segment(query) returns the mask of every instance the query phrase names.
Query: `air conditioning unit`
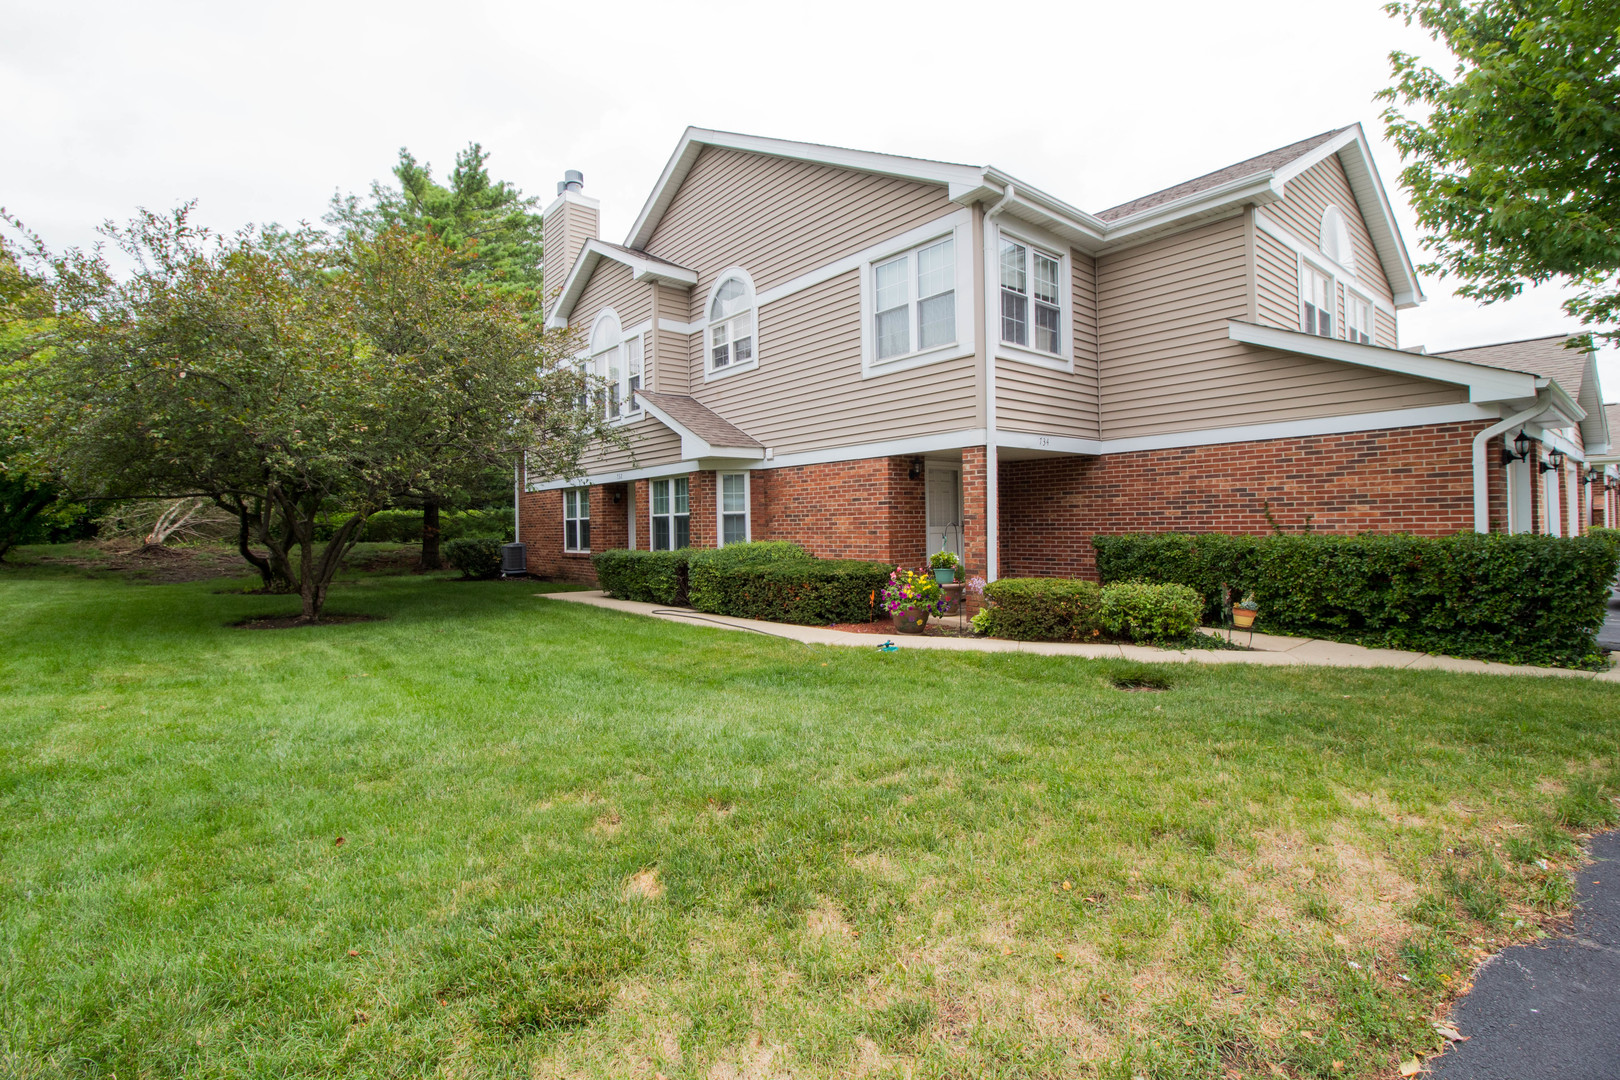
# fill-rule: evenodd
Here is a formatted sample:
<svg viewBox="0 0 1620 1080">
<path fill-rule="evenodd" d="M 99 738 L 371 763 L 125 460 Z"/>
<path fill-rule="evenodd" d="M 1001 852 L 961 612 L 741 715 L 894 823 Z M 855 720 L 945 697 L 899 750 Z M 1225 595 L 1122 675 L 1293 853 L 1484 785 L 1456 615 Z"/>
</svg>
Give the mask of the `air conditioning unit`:
<svg viewBox="0 0 1620 1080">
<path fill-rule="evenodd" d="M 502 577 L 526 576 L 526 545 L 520 542 L 503 544 L 501 549 L 502 561 Z"/>
</svg>

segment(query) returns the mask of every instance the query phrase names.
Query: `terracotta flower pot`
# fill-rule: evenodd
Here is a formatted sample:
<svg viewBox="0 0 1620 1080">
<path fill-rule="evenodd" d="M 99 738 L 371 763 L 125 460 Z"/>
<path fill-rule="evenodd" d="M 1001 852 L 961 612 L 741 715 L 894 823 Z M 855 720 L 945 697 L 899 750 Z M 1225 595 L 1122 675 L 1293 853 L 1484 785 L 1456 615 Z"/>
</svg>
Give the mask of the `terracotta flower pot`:
<svg viewBox="0 0 1620 1080">
<path fill-rule="evenodd" d="M 941 602 L 940 611 L 941 615 L 954 615 L 958 613 L 960 605 L 966 586 L 953 583 L 942 586 L 943 598 Z"/>
<path fill-rule="evenodd" d="M 917 607 L 913 608 L 901 608 L 891 612 L 892 621 L 897 632 L 915 634 L 921 634 L 929 616 L 929 611 L 927 607 Z"/>
<path fill-rule="evenodd" d="M 1237 628 L 1242 629 L 1248 629 L 1253 626 L 1257 616 L 1257 611 L 1234 606 L 1232 610 L 1233 625 Z"/>
</svg>

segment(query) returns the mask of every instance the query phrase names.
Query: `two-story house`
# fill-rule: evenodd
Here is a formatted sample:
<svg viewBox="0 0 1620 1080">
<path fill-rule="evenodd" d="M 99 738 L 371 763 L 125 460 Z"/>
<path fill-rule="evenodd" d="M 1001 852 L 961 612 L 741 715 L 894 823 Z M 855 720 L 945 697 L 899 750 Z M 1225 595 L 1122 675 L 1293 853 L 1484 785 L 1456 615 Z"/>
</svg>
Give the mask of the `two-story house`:
<svg viewBox="0 0 1620 1080">
<path fill-rule="evenodd" d="M 1090 535 L 1153 529 L 1267 531 L 1275 524 L 1336 532 L 1534 529 L 1547 499 L 1598 498 L 1612 516 L 1613 494 L 1576 480 L 1588 449 L 1607 451 L 1607 422 L 1550 372 L 1463 352 L 1442 357 L 1399 349 L 1397 314 L 1423 297 L 1360 125 L 1330 131 L 1095 214 L 1081 210 L 1001 170 L 697 129 L 687 130 L 622 245 L 598 238 L 599 207 L 572 172 L 544 216 L 548 324 L 576 328 L 587 362 L 610 386 L 602 404 L 631 447 L 593 454 L 583 478 L 520 477 L 519 529 L 532 573 L 589 580 L 591 550 L 720 545 L 741 540 L 793 539 L 815 554 L 912 564 L 947 546 L 984 576 L 1091 574 Z M 1558 449 L 1560 482 L 1551 486 L 1502 460 L 1521 430 L 1535 447 L 1534 462 Z"/>
</svg>

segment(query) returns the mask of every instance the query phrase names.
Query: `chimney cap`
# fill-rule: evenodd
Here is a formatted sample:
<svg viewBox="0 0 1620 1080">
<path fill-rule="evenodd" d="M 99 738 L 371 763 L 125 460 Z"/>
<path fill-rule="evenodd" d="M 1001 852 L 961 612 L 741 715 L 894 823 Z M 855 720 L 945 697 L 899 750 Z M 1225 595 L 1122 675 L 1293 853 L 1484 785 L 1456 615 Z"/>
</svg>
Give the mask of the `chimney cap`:
<svg viewBox="0 0 1620 1080">
<path fill-rule="evenodd" d="M 559 196 L 568 191 L 581 191 L 583 186 L 583 173 L 578 170 L 567 170 L 563 180 L 558 183 L 557 192 Z"/>
</svg>

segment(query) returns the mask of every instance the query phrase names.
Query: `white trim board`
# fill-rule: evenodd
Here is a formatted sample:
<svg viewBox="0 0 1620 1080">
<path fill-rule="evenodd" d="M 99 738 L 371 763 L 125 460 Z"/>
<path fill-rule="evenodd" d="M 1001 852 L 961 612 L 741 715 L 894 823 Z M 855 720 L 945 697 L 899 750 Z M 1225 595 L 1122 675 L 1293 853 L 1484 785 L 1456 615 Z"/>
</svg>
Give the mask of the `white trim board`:
<svg viewBox="0 0 1620 1080">
<path fill-rule="evenodd" d="M 1254 216 L 1259 229 L 1291 250 L 1297 256 L 1317 264 L 1329 274 L 1348 287 L 1355 287 L 1358 294 L 1370 300 L 1374 307 L 1392 317 L 1398 317 L 1397 310 L 1393 304 L 1366 287 L 1352 271 L 1294 235 L 1285 225 L 1272 218 L 1262 209 L 1256 208 Z"/>
<path fill-rule="evenodd" d="M 597 238 L 592 238 L 585 243 L 565 279 L 545 324 L 549 328 L 567 327 L 574 306 L 582 295 L 595 268 L 604 257 L 629 268 L 634 282 L 664 283 L 689 288 L 697 283 L 698 276 L 695 272 L 652 257 L 640 257 L 624 251 Z"/>
<path fill-rule="evenodd" d="M 1291 353 L 1310 356 L 1468 387 L 1471 402 L 1530 399 L 1536 397 L 1537 379 L 1532 375 L 1384 347 L 1367 345 L 1233 320 L 1228 323 L 1230 340 Z"/>
</svg>

